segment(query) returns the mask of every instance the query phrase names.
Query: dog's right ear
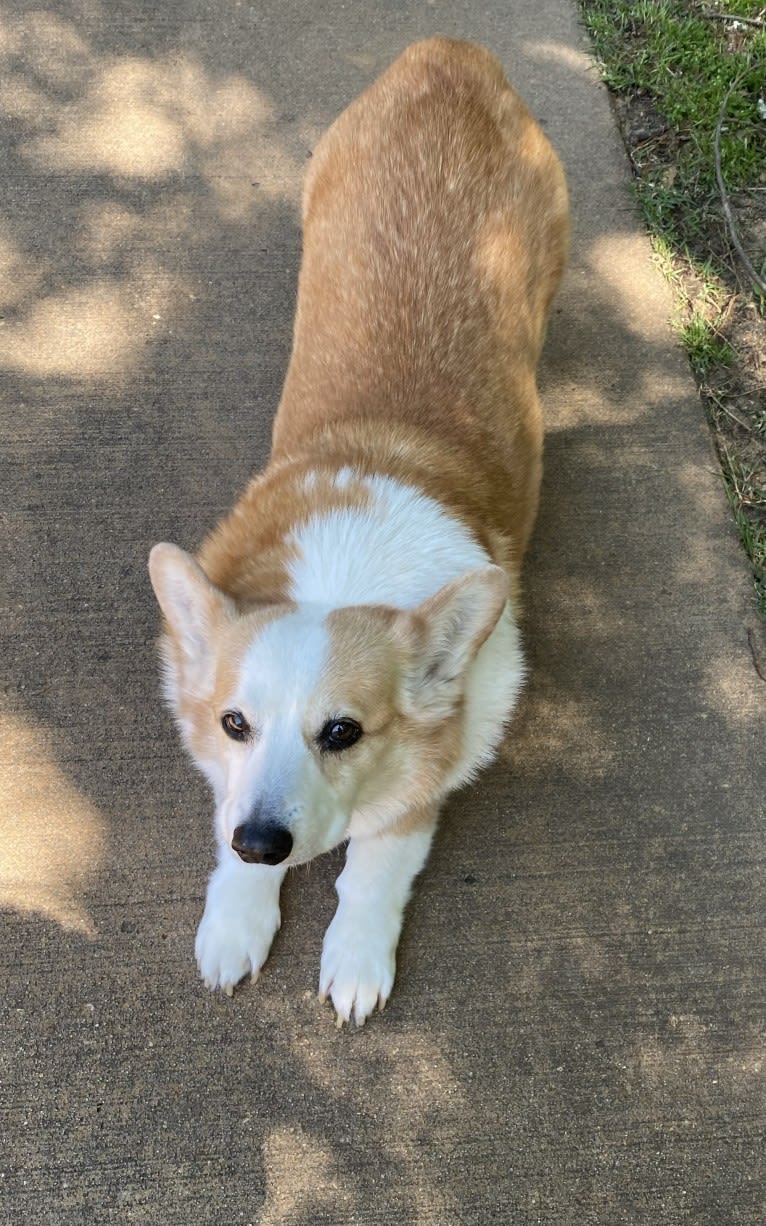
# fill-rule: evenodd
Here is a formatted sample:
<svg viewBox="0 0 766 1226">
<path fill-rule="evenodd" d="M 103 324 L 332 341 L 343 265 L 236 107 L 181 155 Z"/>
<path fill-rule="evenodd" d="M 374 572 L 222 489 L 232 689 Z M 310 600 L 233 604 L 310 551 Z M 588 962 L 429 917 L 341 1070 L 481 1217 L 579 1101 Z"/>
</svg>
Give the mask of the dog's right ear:
<svg viewBox="0 0 766 1226">
<path fill-rule="evenodd" d="M 187 664 L 204 665 L 211 653 L 211 633 L 213 626 L 234 615 L 234 607 L 229 598 L 212 584 L 196 561 L 182 549 L 170 543 L 161 543 L 154 546 L 149 556 L 149 573 L 156 596 L 166 620 L 168 628 L 181 650 Z"/>
<path fill-rule="evenodd" d="M 414 715 L 444 718 L 453 711 L 463 692 L 465 673 L 496 625 L 508 600 L 508 578 L 499 566 L 490 565 L 468 572 L 446 584 L 414 610 L 403 611 L 399 616 L 411 643 L 411 659 L 403 691 L 404 709 Z"/>
</svg>

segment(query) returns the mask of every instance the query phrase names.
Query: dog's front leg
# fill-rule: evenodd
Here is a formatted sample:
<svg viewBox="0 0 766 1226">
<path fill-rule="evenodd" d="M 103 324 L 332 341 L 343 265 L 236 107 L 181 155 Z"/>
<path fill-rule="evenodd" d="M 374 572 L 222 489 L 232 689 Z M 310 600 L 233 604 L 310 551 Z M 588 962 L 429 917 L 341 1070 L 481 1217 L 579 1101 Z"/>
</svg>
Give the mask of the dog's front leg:
<svg viewBox="0 0 766 1226">
<path fill-rule="evenodd" d="M 196 935 L 195 951 L 200 973 L 210 989 L 220 988 L 230 996 L 236 984 L 248 973 L 255 979 L 263 965 L 280 924 L 279 892 L 286 871 L 283 867 L 243 863 L 228 846 L 220 846 L 219 861 L 209 880 L 205 910 Z"/>
<path fill-rule="evenodd" d="M 378 1004 L 382 1009 L 391 993 L 395 974 L 395 956 L 402 925 L 404 909 L 414 880 L 425 864 L 436 823 L 436 811 L 427 816 L 418 814 L 418 828 L 410 833 L 387 832 L 367 838 L 353 838 L 349 841 L 345 866 L 336 884 L 340 904 L 324 938 L 320 974 L 320 996 L 323 1000 L 329 995 L 336 1010 L 339 1026 L 353 1016 L 357 1025 L 361 1025 Z"/>
</svg>

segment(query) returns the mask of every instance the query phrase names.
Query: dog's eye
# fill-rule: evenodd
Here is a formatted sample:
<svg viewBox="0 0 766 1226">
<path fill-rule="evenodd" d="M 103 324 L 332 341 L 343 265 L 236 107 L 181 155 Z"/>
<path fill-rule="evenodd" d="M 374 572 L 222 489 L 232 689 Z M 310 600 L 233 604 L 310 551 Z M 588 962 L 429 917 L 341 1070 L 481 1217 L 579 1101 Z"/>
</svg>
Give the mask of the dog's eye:
<svg viewBox="0 0 766 1226">
<path fill-rule="evenodd" d="M 318 743 L 321 750 L 331 752 L 337 752 L 347 749 L 357 742 L 362 735 L 361 725 L 350 719 L 329 720 L 319 734 Z"/>
<path fill-rule="evenodd" d="M 221 722 L 223 729 L 231 739 L 239 741 L 245 741 L 249 739 L 251 735 L 251 727 L 240 711 L 227 711 L 222 717 Z"/>
</svg>

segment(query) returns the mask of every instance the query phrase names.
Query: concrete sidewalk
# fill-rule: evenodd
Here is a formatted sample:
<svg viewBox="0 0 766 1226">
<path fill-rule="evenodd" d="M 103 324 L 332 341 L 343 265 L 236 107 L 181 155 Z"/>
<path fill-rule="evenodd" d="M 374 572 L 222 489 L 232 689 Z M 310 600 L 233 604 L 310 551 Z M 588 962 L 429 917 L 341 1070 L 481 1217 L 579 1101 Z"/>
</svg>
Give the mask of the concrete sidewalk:
<svg viewBox="0 0 766 1226">
<path fill-rule="evenodd" d="M 100 0 L 32 6 L 11 0 L 0 22 L 0 249 L 3 508 L 5 523 L 0 871 L 2 918 L 0 1221 L 19 1226 L 414 1224 L 761 1226 L 765 1219 L 763 862 L 766 687 L 754 668 L 747 632 L 758 634 L 745 562 L 733 534 L 701 408 L 666 321 L 672 308 L 633 210 L 626 161 L 570 0 L 392 3 Z M 202 989 L 191 952 L 212 852 L 210 799 L 185 760 L 159 697 L 153 643 L 158 621 L 144 566 L 150 544 L 162 538 L 193 548 L 264 458 L 289 350 L 299 252 L 298 201 L 304 165 L 321 129 L 411 41 L 435 31 L 478 39 L 496 51 L 553 140 L 569 172 L 575 230 L 572 261 L 550 330 L 542 381 L 548 429 L 543 506 L 525 583 L 530 684 L 501 760 L 474 789 L 454 797 L 405 926 L 396 990 L 386 1012 L 357 1033 L 338 1033 L 315 995 L 322 933 L 332 914 L 339 853 L 289 878 L 282 931 L 260 984 L 223 1000 Z"/>
</svg>

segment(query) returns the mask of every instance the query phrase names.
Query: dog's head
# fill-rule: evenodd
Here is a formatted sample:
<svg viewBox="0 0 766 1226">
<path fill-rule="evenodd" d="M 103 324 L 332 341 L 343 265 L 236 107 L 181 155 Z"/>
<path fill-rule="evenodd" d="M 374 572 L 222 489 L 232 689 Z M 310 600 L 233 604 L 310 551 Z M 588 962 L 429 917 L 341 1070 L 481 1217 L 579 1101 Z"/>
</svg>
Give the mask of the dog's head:
<svg viewBox="0 0 766 1226">
<path fill-rule="evenodd" d="M 166 622 L 163 643 L 166 691 L 189 751 L 214 788 L 218 836 L 248 862 L 298 864 L 334 847 L 352 832 L 372 832 L 391 824 L 406 812 L 441 798 L 446 774 L 459 756 L 466 675 L 476 654 L 497 623 L 508 595 L 505 572 L 490 565 L 447 584 L 414 610 L 375 605 L 334 608 L 289 603 L 265 605 L 244 613 L 210 582 L 195 560 L 173 545 L 161 544 L 152 549 L 149 573 Z"/>
</svg>

